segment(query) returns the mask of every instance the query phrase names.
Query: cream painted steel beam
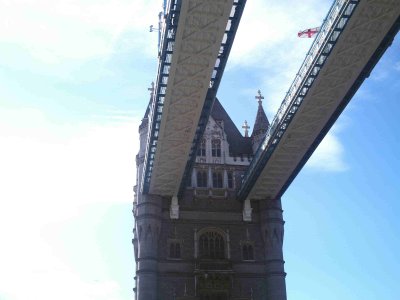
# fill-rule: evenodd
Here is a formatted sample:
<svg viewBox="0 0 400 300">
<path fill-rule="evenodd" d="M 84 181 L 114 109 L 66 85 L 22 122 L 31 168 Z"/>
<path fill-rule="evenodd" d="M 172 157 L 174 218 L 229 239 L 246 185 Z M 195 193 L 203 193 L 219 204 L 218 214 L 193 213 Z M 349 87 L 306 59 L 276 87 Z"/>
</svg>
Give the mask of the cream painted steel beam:
<svg viewBox="0 0 400 300">
<path fill-rule="evenodd" d="M 368 75 L 385 50 L 390 44 L 399 27 L 400 5 L 400 0 L 361 0 L 352 15 L 331 52 L 324 63 L 293 118 L 289 124 L 272 154 L 256 180 L 246 198 L 255 199 L 275 199 L 281 196 L 305 163 L 363 81 Z"/>
<path fill-rule="evenodd" d="M 211 76 L 219 53 L 220 47 L 233 5 L 233 0 L 189 0 L 182 1 L 172 59 L 166 91 L 161 123 L 157 143 L 157 149 L 155 154 L 153 171 L 151 177 L 149 193 L 167 196 L 177 195 L 189 154 L 209 85 Z"/>
</svg>

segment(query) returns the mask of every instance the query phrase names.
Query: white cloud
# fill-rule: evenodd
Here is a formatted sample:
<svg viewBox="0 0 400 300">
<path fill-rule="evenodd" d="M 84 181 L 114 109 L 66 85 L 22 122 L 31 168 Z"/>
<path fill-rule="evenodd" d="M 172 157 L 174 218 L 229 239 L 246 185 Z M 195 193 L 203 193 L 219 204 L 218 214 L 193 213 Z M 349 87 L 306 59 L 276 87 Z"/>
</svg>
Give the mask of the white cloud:
<svg viewBox="0 0 400 300">
<path fill-rule="evenodd" d="M 265 95 L 265 107 L 270 115 L 275 114 L 309 49 L 313 39 L 302 39 L 297 37 L 298 32 L 305 29 L 320 26 L 331 3 L 330 1 L 311 0 L 305 1 L 271 1 L 255 0 L 247 2 L 231 54 L 228 66 L 230 68 L 241 68 L 245 67 L 257 73 L 257 77 L 261 80 L 256 83 Z M 255 90 L 252 90 L 249 99 L 253 99 Z"/>
<path fill-rule="evenodd" d="M 19 247 L 22 247 L 26 253 L 18 253 L 22 257 L 26 256 L 34 262 L 23 259 L 2 261 L 3 272 L 0 273 L 2 282 L 2 288 L 0 288 L 0 298 L 6 300 L 11 299 L 15 300 L 38 299 L 58 299 L 63 300 L 74 299 L 85 300 L 89 299 L 104 300 L 108 300 L 121 299 L 121 291 L 117 282 L 110 280 L 103 280 L 99 281 L 89 280 L 82 280 L 78 274 L 62 263 L 54 259 L 54 255 L 49 251 L 40 252 L 33 248 L 33 254 L 29 244 L 25 243 Z M 34 247 L 40 244 L 35 240 Z M 15 259 L 16 253 L 14 252 L 11 257 Z M 5 269 L 8 273 L 4 274 Z M 9 253 L 4 254 L 9 255 Z"/>
<path fill-rule="evenodd" d="M 261 78 L 258 84 L 265 97 L 264 106 L 268 115 L 273 117 L 278 109 L 310 47 L 313 39 L 304 39 L 298 38 L 297 33 L 305 29 L 320 26 L 331 4 L 331 1 L 310 0 L 306 1 L 272 1 L 254 0 L 247 3 L 232 51 L 228 67 L 236 71 L 240 68 L 246 68 L 256 74 L 254 78 Z M 321 171 L 345 171 L 347 167 L 343 159 L 344 149 L 335 131 L 331 131 L 326 136 L 308 162 L 307 167 Z M 254 99 L 255 89 L 247 87 L 241 91 L 247 99 Z"/>
<path fill-rule="evenodd" d="M 305 168 L 313 169 L 319 171 L 335 172 L 346 171 L 348 167 L 344 160 L 344 150 L 342 145 L 340 142 L 335 130 L 331 130 L 324 138 L 311 157 L 307 163 Z"/>
<path fill-rule="evenodd" d="M 49 121 L 39 111 L 21 109 L 17 111 L 9 110 L 2 110 L 1 119 L 8 122 L 0 122 L 1 142 L 2 146 L 0 159 L 2 167 L 0 180 L 5 184 L 5 188 L 1 190 L 4 199 L 26 199 L 25 207 L 39 214 L 44 213 L 38 204 L 53 208 L 62 215 L 70 208 L 101 201 L 112 202 L 129 201 L 132 196 L 130 187 L 134 184 L 134 175 L 132 171 L 135 164 L 134 159 L 137 146 L 136 128 L 139 119 L 132 117 L 130 121 L 109 123 L 104 125 L 85 123 L 73 125 L 53 124 Z M 60 204 L 65 211 L 60 212 Z M 16 123 L 10 124 L 11 118 Z M 27 200 L 34 198 L 34 202 Z M 57 214 L 52 217 L 58 219 Z M 55 203 L 54 198 L 59 199 Z"/>
<path fill-rule="evenodd" d="M 130 205 L 133 199 L 132 188 L 135 180 L 134 159 L 138 147 L 136 129 L 139 118 L 113 122 L 101 125 L 97 123 L 90 123 L 70 125 L 56 124 L 49 121 L 42 112 L 32 109 L 2 109 L 0 115 L 0 181 L 2 185 L 0 192 L 0 235 L 2 239 L 2 254 L 0 258 L 0 280 L 2 284 L 0 290 L 0 298 L 21 300 L 30 299 L 122 299 L 120 283 L 110 276 L 107 272 L 109 261 L 105 260 L 102 252 L 107 245 L 99 245 L 97 238 L 100 224 L 109 208 L 118 203 Z M 69 229 L 79 223 L 79 227 L 73 230 Z M 85 272 L 91 275 L 84 276 Z"/>
<path fill-rule="evenodd" d="M 97 1 L 87 0 L 70 0 L 62 1 L 40 0 L 0 0 L 0 42 L 4 44 L 15 45 L 22 49 L 28 50 L 33 56 L 45 63 L 59 63 L 64 59 L 88 59 L 94 57 L 106 56 L 113 52 L 117 42 L 125 32 L 135 34 L 135 39 L 131 38 L 125 46 L 129 44 L 129 49 L 141 50 L 141 54 L 154 54 L 156 39 L 151 43 L 143 37 L 148 34 L 148 26 L 157 21 L 157 13 L 161 8 L 156 1 L 134 0 Z"/>
</svg>

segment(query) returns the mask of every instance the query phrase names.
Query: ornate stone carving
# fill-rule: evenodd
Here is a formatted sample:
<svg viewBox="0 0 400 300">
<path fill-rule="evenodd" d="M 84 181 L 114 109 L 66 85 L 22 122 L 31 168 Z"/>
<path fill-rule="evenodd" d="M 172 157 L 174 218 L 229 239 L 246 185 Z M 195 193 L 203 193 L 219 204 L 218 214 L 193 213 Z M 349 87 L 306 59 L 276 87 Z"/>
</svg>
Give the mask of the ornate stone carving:
<svg viewBox="0 0 400 300">
<path fill-rule="evenodd" d="M 250 199 L 246 199 L 244 202 L 243 207 L 243 221 L 250 222 L 252 221 L 252 212 L 251 203 Z"/>
<path fill-rule="evenodd" d="M 170 211 L 170 218 L 173 219 L 179 219 L 179 209 L 178 200 L 177 196 L 173 196 L 171 200 Z"/>
</svg>

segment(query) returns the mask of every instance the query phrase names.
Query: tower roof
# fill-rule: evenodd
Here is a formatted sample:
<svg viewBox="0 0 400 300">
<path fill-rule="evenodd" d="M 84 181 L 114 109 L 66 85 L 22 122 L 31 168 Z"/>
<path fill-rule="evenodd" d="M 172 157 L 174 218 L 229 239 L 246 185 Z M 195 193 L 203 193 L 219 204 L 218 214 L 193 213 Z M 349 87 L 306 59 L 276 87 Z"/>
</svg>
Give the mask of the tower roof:
<svg viewBox="0 0 400 300">
<path fill-rule="evenodd" d="M 258 107 L 256 118 L 253 129 L 252 136 L 253 137 L 260 134 L 265 134 L 270 124 L 263 108 L 262 103 L 262 99 L 264 99 L 264 98 L 261 94 L 260 89 L 258 92 L 258 96 L 255 96 L 256 99 L 258 99 L 259 106 Z"/>
<path fill-rule="evenodd" d="M 224 130 L 227 136 L 227 140 L 229 145 L 229 150 L 230 154 L 234 156 L 246 155 L 252 155 L 252 149 L 251 138 L 247 137 L 243 137 L 242 135 L 229 116 L 217 98 L 216 98 L 213 105 L 211 113 L 211 117 L 215 120 L 222 120 L 224 124 Z"/>
</svg>

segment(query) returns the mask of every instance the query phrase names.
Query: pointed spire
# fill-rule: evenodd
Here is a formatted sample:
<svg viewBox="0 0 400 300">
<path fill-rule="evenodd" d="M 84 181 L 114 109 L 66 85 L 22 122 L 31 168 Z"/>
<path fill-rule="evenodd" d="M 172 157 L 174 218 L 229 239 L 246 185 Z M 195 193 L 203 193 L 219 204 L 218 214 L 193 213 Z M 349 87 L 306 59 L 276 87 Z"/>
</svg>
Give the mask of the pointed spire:
<svg viewBox="0 0 400 300">
<path fill-rule="evenodd" d="M 258 100 L 258 108 L 256 118 L 253 129 L 252 135 L 251 135 L 253 147 L 253 152 L 254 154 L 259 145 L 263 139 L 267 131 L 270 124 L 263 108 L 262 103 L 262 99 L 265 99 L 262 95 L 260 90 L 258 90 L 257 94 L 259 94 L 254 97 Z"/>
<path fill-rule="evenodd" d="M 258 95 L 254 97 L 258 100 L 258 104 L 259 104 L 255 122 L 253 129 L 252 136 L 253 137 L 260 134 L 264 134 L 267 130 L 269 126 L 269 122 L 262 105 L 262 99 L 265 99 L 262 95 L 260 90 L 258 90 Z"/>
</svg>

